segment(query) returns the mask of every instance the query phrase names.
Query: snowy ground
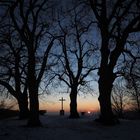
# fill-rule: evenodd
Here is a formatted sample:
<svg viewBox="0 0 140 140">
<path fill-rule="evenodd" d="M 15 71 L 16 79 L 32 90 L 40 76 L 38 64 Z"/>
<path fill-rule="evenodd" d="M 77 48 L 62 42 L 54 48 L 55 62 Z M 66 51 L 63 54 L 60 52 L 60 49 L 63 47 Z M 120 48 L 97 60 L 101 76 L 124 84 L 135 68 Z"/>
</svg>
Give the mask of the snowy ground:
<svg viewBox="0 0 140 140">
<path fill-rule="evenodd" d="M 105 126 L 103 126 L 94 122 L 91 116 L 85 116 L 77 120 L 78 119 L 74 120 L 69 119 L 65 116 L 41 116 L 41 120 L 44 125 L 42 126 L 44 127 L 36 128 L 28 128 L 23 126 L 26 124 L 26 121 L 17 120 L 16 118 L 11 118 L 3 120 L 0 120 L 0 140 L 91 140 L 89 139 L 96 140 L 139 140 L 140 136 L 140 119 L 139 121 L 133 120 L 121 120 L 121 124 L 114 126 L 109 127 Z"/>
</svg>

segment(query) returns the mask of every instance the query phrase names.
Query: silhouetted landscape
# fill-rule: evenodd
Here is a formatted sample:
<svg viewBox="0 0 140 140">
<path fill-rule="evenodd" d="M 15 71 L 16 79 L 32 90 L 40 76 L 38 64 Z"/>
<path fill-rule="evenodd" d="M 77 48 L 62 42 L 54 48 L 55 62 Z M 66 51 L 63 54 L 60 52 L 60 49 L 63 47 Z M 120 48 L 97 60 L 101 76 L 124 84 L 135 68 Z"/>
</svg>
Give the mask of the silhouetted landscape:
<svg viewBox="0 0 140 140">
<path fill-rule="evenodd" d="M 140 128 L 140 1 L 138 0 L 54 0 L 0 0 L 0 98 L 0 139 L 4 140 L 29 139 L 78 139 L 114 139 L 119 140 L 124 139 L 137 140 L 140 136 L 139 132 Z M 97 99 L 100 104 L 96 103 L 96 107 L 90 104 Z M 54 108 L 56 102 L 60 103 L 59 107 Z M 89 101 L 83 106 L 84 99 Z M 83 95 L 82 101 L 77 100 Z M 66 103 L 70 106 L 65 108 Z M 57 114 L 52 115 L 49 111 Z M 40 105 L 44 103 L 44 108 Z M 51 96 L 51 102 L 49 99 Z"/>
</svg>

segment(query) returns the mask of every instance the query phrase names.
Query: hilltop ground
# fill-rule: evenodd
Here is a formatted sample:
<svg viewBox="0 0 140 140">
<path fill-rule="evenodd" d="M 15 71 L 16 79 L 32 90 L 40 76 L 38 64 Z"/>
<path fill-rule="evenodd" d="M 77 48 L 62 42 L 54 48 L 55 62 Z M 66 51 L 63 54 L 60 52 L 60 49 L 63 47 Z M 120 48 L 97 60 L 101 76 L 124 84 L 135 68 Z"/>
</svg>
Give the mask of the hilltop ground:
<svg viewBox="0 0 140 140">
<path fill-rule="evenodd" d="M 140 137 L 140 120 L 120 120 L 120 124 L 119 125 L 107 127 L 108 126 L 103 126 L 93 121 L 93 117 L 91 116 L 84 116 L 77 120 L 77 119 L 71 120 L 73 119 L 68 119 L 68 116 L 46 115 L 45 116 L 41 116 L 41 120 L 43 124 L 43 127 L 35 128 L 28 128 L 23 126 L 26 124 L 26 120 L 22 121 L 17 119 L 16 117 L 0 120 L 0 140 L 91 140 L 89 139 L 96 140 L 138 140 Z"/>
</svg>

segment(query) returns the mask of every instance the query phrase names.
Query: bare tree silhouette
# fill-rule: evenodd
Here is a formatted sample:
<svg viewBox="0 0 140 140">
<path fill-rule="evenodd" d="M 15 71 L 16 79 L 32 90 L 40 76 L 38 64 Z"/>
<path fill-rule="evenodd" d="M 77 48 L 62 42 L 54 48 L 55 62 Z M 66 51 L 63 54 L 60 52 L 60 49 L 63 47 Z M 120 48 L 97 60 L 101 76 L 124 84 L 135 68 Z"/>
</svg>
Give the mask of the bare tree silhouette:
<svg viewBox="0 0 140 140">
<path fill-rule="evenodd" d="M 86 86 L 88 82 L 88 78 L 92 71 L 97 70 L 98 64 L 97 66 L 98 60 L 98 53 L 96 53 L 98 49 L 98 47 L 93 44 L 90 40 L 88 36 L 90 33 L 90 28 L 93 23 L 94 22 L 84 22 L 87 18 L 85 13 L 82 13 L 83 9 L 83 5 L 81 5 L 70 11 L 71 12 L 66 13 L 66 18 L 59 19 L 59 32 L 63 35 L 59 40 L 59 46 L 61 47 L 62 53 L 61 55 L 56 54 L 56 57 L 58 57 L 59 68 L 55 72 L 59 79 L 60 80 L 62 81 L 69 87 L 70 91 L 70 114 L 69 118 L 79 118 L 79 114 L 77 110 L 77 96 L 79 89 L 80 91 L 80 86 Z"/>
<path fill-rule="evenodd" d="M 113 85 L 113 83 L 117 76 L 117 72 L 115 69 L 118 61 L 121 55 L 124 51 L 126 42 L 130 34 L 131 33 L 140 31 L 140 14 L 138 1 L 136 0 L 121 1 L 121 0 L 112 1 L 102 0 L 89 0 L 89 4 L 95 16 L 98 23 L 98 26 L 100 30 L 101 38 L 101 47 L 100 51 L 101 53 L 101 57 L 100 68 L 98 73 L 99 77 L 99 90 L 100 96 L 99 94 L 100 110 L 101 114 L 99 119 L 98 120 L 98 121 L 108 125 L 114 124 L 117 122 L 113 114 L 111 106 L 111 93 Z"/>
<path fill-rule="evenodd" d="M 51 10 L 51 1 L 49 6 L 48 1 L 44 0 L 39 0 L 35 1 L 29 0 L 31 1 L 21 0 L 16 0 L 14 1 L 1 1 L 1 5 L 2 4 L 7 7 L 7 9 L 8 15 L 12 24 L 13 29 L 15 30 L 20 37 L 20 39 L 27 53 L 27 83 L 29 94 L 30 107 L 30 111 L 28 123 L 29 126 L 40 126 L 41 124 L 40 120 L 39 119 L 39 108 L 38 91 L 40 84 L 42 78 L 46 69 L 49 53 L 53 45 L 55 38 L 52 34 L 49 33 L 49 25 L 47 21 L 48 19 L 51 23 L 51 18 L 48 17 L 51 16 L 51 12 L 46 12 L 50 10 Z M 37 62 L 39 54 L 40 55 L 42 55 L 42 60 L 38 62 Z M 41 52 L 40 50 L 41 47 Z"/>
</svg>

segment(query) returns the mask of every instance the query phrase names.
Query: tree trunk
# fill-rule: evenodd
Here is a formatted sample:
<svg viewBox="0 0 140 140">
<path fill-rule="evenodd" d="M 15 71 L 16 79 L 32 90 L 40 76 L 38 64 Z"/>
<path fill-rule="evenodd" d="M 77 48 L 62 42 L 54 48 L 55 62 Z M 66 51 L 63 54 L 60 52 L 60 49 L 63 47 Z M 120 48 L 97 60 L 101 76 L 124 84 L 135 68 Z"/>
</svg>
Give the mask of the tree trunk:
<svg viewBox="0 0 140 140">
<path fill-rule="evenodd" d="M 79 115 L 77 109 L 77 87 L 74 86 L 71 90 L 70 97 L 70 114 L 69 118 L 79 118 Z"/>
<path fill-rule="evenodd" d="M 27 119 L 29 114 L 28 105 L 28 101 L 27 92 L 23 93 L 21 93 L 21 76 L 19 68 L 20 68 L 20 55 L 21 54 L 17 53 L 15 55 L 15 90 L 16 88 L 17 99 L 19 107 L 19 119 Z"/>
<path fill-rule="evenodd" d="M 29 111 L 28 107 L 26 103 L 26 101 L 18 101 L 19 109 L 19 119 L 27 119 L 29 115 Z"/>
<path fill-rule="evenodd" d="M 36 61 L 35 60 L 35 56 L 34 49 L 32 45 L 30 45 L 28 49 L 28 85 L 29 93 L 30 109 L 28 124 L 26 124 L 30 127 L 42 126 L 41 125 L 41 123 L 39 117 L 39 104 L 38 93 L 38 89 L 39 85 L 37 85 L 37 83 L 35 71 L 35 65 Z"/>
<path fill-rule="evenodd" d="M 27 119 L 29 116 L 28 101 L 28 99 L 27 94 L 22 94 L 18 100 L 19 110 L 19 119 Z"/>
<path fill-rule="evenodd" d="M 34 94 L 30 94 L 30 110 L 28 124 L 26 124 L 30 127 L 31 126 L 32 127 L 41 126 L 41 123 L 39 117 L 39 107 L 38 92 L 36 91 L 35 90 Z"/>
<path fill-rule="evenodd" d="M 114 115 L 112 111 L 111 100 L 111 93 L 113 85 L 114 80 L 113 73 L 112 71 L 112 73 L 108 71 L 105 73 L 100 74 L 99 83 L 99 98 L 98 98 L 100 105 L 100 118 L 96 120 L 106 125 L 112 125 L 118 122 L 116 118 L 115 119 Z"/>
</svg>

